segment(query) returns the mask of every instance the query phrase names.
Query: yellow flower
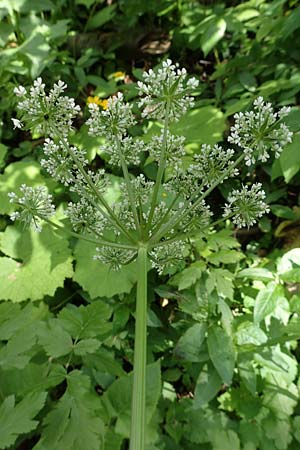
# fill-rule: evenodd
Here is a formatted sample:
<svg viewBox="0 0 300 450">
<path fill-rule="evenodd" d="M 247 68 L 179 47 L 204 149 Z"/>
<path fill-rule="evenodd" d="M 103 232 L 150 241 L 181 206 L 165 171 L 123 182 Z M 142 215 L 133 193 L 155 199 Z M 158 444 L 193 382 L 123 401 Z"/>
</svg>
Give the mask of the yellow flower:
<svg viewBox="0 0 300 450">
<path fill-rule="evenodd" d="M 110 76 L 116 80 L 124 79 L 126 75 L 126 73 L 121 71 L 118 71 L 114 73 Z"/>
<path fill-rule="evenodd" d="M 90 104 L 90 103 L 94 103 L 100 106 L 105 110 L 108 109 L 108 99 L 101 99 L 97 96 L 91 97 L 93 96 L 89 96 L 87 99 L 87 103 Z"/>
</svg>

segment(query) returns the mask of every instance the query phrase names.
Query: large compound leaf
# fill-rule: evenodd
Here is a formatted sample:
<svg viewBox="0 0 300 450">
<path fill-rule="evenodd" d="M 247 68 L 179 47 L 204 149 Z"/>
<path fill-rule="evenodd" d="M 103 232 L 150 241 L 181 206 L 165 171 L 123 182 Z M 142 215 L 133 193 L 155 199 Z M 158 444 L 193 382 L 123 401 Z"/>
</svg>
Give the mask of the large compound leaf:
<svg viewBox="0 0 300 450">
<path fill-rule="evenodd" d="M 75 253 L 77 261 L 73 279 L 81 285 L 89 294 L 92 299 L 99 297 L 109 297 L 123 293 L 129 293 L 137 279 L 136 263 L 132 263 L 127 266 L 125 266 L 118 272 L 112 270 L 109 265 L 105 265 L 99 261 L 92 260 L 96 252 L 95 245 L 80 240 L 76 246 Z"/>
<path fill-rule="evenodd" d="M 0 236 L 0 249 L 6 256 L 0 258 L 0 282 L 1 286 L 0 299 L 16 302 L 27 300 L 38 300 L 42 298 L 46 295 L 53 295 L 57 288 L 63 286 L 65 278 L 71 277 L 73 272 L 72 265 L 71 251 L 68 247 L 68 241 L 64 240 L 56 235 L 49 227 L 45 226 L 40 234 L 30 229 L 25 231 L 16 226 L 9 226 Z"/>
<path fill-rule="evenodd" d="M 104 425 L 99 415 L 99 410 L 101 410 L 101 404 L 95 393 L 91 389 L 89 377 L 74 369 L 67 377 L 67 382 L 68 386 L 66 391 L 55 407 L 46 417 L 43 423 L 44 427 L 40 440 L 33 450 L 88 450 L 99 450 L 101 447 L 101 438 L 104 433 Z"/>
<path fill-rule="evenodd" d="M 0 407 L 0 448 L 4 449 L 14 444 L 18 436 L 22 434 L 27 433 L 35 429 L 39 422 L 33 419 L 38 413 L 44 405 L 47 394 L 46 392 L 41 392 L 29 394 L 23 398 L 21 402 L 15 405 L 15 399 L 14 395 L 5 398 Z"/>
</svg>

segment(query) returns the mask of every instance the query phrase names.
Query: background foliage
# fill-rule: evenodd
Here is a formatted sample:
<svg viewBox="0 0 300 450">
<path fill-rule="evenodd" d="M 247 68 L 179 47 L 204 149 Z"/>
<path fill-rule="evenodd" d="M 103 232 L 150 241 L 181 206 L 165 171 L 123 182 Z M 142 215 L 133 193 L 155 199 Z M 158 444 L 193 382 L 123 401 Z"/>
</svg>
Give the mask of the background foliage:
<svg viewBox="0 0 300 450">
<path fill-rule="evenodd" d="M 71 195 L 45 175 L 39 164 L 42 142 L 40 137 L 13 131 L 10 119 L 15 113 L 14 87 L 19 84 L 28 85 L 39 75 L 50 85 L 60 78 L 69 84 L 69 92 L 84 109 L 89 97 L 104 99 L 120 90 L 134 103 L 137 94 L 136 85 L 144 69 L 155 66 L 167 55 L 201 80 L 195 107 L 172 130 L 187 137 L 186 164 L 202 143 L 219 143 L 230 126 L 234 113 L 248 107 L 255 97 L 261 95 L 275 104 L 293 106 L 287 122 L 295 134 L 293 142 L 284 151 L 279 160 L 247 169 L 238 176 L 243 183 L 262 181 L 272 212 L 249 231 L 237 231 L 229 223 L 193 240 L 185 260 L 171 272 L 160 276 L 150 271 L 148 325 L 148 450 L 239 450 L 297 450 L 300 444 L 299 364 L 300 310 L 299 174 L 300 168 L 300 115 L 299 102 L 300 80 L 300 8 L 297 1 L 277 0 L 224 1 L 160 0 L 99 1 L 89 0 L 0 0 L 0 55 L 0 215 L 0 449 L 71 450 L 92 450 L 127 450 L 129 434 L 133 349 L 136 271 L 134 263 L 118 273 L 91 259 L 93 248 L 85 243 L 69 240 L 45 227 L 39 235 L 9 221 L 11 207 L 6 194 L 24 183 L 32 185 L 46 184 L 58 205 L 65 205 Z M 74 143 L 87 149 L 92 167 L 106 166 L 107 157 L 99 151 L 99 140 L 89 137 L 79 117 Z M 236 181 L 230 180 L 212 194 L 210 200 L 216 214 L 220 209 L 223 194 L 233 188 Z M 144 132 L 146 140 L 159 129 L 159 124 L 148 122 L 135 127 L 136 136 Z M 139 168 L 151 179 L 155 177 L 156 165 L 148 157 Z M 113 170 L 114 187 L 107 201 L 117 201 L 120 172 Z"/>
</svg>

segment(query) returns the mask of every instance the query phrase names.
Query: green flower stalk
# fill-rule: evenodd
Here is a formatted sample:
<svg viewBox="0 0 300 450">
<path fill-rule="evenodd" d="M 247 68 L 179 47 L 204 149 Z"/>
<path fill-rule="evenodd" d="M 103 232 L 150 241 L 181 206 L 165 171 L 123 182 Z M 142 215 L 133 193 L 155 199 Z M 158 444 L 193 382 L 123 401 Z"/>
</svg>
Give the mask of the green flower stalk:
<svg viewBox="0 0 300 450">
<path fill-rule="evenodd" d="M 236 146 L 224 149 L 220 146 L 203 145 L 188 168 L 183 167 L 182 158 L 185 154 L 184 137 L 170 133 L 170 124 L 178 119 L 194 104 L 193 94 L 198 85 L 198 80 L 188 76 L 186 71 L 167 59 L 158 70 L 144 72 L 144 81 L 138 83 L 141 113 L 142 117 L 161 121 L 163 125 L 161 133 L 153 137 L 148 144 L 130 134 L 131 127 L 136 123 L 131 104 L 126 103 L 121 92 L 108 100 L 107 110 L 101 110 L 97 104 L 89 104 L 90 117 L 87 121 L 90 135 L 105 137 L 107 143 L 103 147 L 109 157 L 108 164 L 122 168 L 124 180 L 121 186 L 121 198 L 118 204 L 110 205 L 105 199 L 105 194 L 110 185 L 109 178 L 104 170 L 93 171 L 88 168 L 86 152 L 71 145 L 68 140 L 68 134 L 80 109 L 73 99 L 63 95 L 67 87 L 61 80 L 47 93 L 40 77 L 29 90 L 22 86 L 16 87 L 14 91 L 19 100 L 18 107 L 18 118 L 13 118 L 14 127 L 27 129 L 45 136 L 42 166 L 53 178 L 77 194 L 78 201 L 69 203 L 65 213 L 69 220 L 73 231 L 66 229 L 67 234 L 95 243 L 95 258 L 117 270 L 137 259 L 138 273 L 136 308 L 136 321 L 130 450 L 144 450 L 146 430 L 147 271 L 150 263 L 160 274 L 182 258 L 191 235 L 213 225 L 212 216 L 207 197 L 223 181 L 238 174 L 238 166 L 244 161 L 248 165 L 267 160 L 272 150 L 277 158 L 284 145 L 291 141 L 292 134 L 281 120 L 288 112 L 288 108 L 282 108 L 278 113 L 274 113 L 272 106 L 259 97 L 254 103 L 254 111 L 237 114 L 227 142 Z M 43 221 L 61 231 L 64 225 L 50 219 L 56 213 L 51 197 L 44 187 L 33 188 L 22 185 L 20 194 L 10 193 L 11 201 L 19 207 L 11 216 L 12 220 L 20 220 L 40 231 Z M 265 201 L 265 195 L 259 182 L 251 186 L 244 186 L 231 192 L 224 206 L 223 220 L 230 219 L 237 227 L 248 227 L 269 210 Z M 141 168 L 137 177 L 129 173 L 132 165 L 140 167 L 140 156 L 143 152 L 149 154 L 157 164 L 157 176 L 155 182 L 148 180 Z M 168 167 L 168 178 L 164 177 Z"/>
</svg>

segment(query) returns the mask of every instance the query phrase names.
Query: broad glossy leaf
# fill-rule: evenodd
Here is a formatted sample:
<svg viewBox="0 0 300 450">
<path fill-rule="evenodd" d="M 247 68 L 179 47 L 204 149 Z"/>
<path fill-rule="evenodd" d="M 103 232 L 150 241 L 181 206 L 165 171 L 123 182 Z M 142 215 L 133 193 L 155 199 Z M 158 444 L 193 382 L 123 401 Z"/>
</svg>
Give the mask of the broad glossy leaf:
<svg viewBox="0 0 300 450">
<path fill-rule="evenodd" d="M 8 226 L 5 231 L 0 236 L 0 249 L 6 256 L 0 257 L 0 282 L 1 286 L 0 299 L 18 302 L 29 299 L 32 301 L 41 299 L 46 295 L 53 295 L 57 288 L 63 286 L 65 278 L 70 278 L 73 273 L 71 251 L 68 246 L 68 241 L 56 235 L 49 226 L 44 226 L 42 232 L 38 233 L 30 229 L 24 231 L 21 226 Z"/>
<path fill-rule="evenodd" d="M 96 246 L 87 242 L 81 241 L 76 244 L 75 253 L 77 260 L 74 277 L 73 276 L 74 281 L 78 282 L 89 294 L 92 299 L 99 297 L 109 297 L 126 292 L 130 292 L 137 279 L 136 262 L 132 263 L 127 266 L 125 266 L 118 272 L 114 271 L 107 265 L 92 259 L 96 252 L 95 248 Z"/>
</svg>

